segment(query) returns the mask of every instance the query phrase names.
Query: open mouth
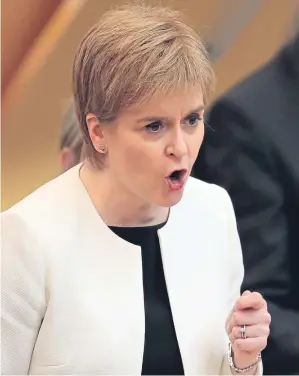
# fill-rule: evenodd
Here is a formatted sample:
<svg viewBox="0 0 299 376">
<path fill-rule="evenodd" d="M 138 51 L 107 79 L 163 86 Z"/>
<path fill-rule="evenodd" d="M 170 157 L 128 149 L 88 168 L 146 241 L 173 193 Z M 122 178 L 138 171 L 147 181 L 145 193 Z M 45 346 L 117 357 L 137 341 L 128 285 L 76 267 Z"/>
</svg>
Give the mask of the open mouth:
<svg viewBox="0 0 299 376">
<path fill-rule="evenodd" d="M 184 170 L 177 170 L 175 171 L 169 175 L 169 178 L 173 181 L 180 180 L 183 174 L 184 174 Z"/>
<path fill-rule="evenodd" d="M 182 169 L 180 170 L 176 170 L 171 173 L 167 178 L 166 176 L 166 180 L 170 189 L 174 190 L 178 190 L 182 188 L 183 187 L 185 183 L 187 170 L 186 169 Z"/>
</svg>

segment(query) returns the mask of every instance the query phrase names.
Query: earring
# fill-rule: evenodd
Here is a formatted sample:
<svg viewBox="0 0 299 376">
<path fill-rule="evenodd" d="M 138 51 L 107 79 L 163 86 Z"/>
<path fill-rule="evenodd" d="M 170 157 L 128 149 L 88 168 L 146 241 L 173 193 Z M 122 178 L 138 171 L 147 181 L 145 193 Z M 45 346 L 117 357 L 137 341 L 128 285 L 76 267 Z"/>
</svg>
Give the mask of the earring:
<svg viewBox="0 0 299 376">
<path fill-rule="evenodd" d="M 98 147 L 98 149 L 97 149 L 99 153 L 104 154 L 107 152 L 107 148 L 106 145 L 102 144 L 101 143 Z"/>
</svg>

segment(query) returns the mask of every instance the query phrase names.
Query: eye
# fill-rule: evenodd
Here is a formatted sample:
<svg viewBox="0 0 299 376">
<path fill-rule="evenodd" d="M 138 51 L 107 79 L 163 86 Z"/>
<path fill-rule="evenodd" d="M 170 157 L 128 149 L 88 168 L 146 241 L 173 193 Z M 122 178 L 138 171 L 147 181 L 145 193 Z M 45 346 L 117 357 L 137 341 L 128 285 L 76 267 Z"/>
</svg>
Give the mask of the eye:
<svg viewBox="0 0 299 376">
<path fill-rule="evenodd" d="M 187 124 L 191 127 L 195 127 L 198 123 L 198 122 L 202 120 L 202 119 L 198 113 L 194 113 L 194 114 L 189 115 L 186 119 Z"/>
<path fill-rule="evenodd" d="M 160 131 L 164 127 L 162 123 L 163 122 L 157 121 L 152 123 L 151 123 L 145 126 L 145 127 L 149 133 L 156 133 Z"/>
</svg>

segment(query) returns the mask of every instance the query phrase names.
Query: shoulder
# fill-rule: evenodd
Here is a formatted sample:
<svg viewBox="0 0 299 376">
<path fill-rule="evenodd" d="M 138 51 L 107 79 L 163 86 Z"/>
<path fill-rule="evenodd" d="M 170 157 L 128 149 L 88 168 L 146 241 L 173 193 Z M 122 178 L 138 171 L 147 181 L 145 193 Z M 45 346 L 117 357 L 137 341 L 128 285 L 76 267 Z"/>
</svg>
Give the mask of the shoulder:
<svg viewBox="0 0 299 376">
<path fill-rule="evenodd" d="M 207 216 L 215 219 L 219 218 L 223 219 L 225 217 L 234 215 L 234 211 L 233 209 L 232 202 L 229 195 L 225 189 L 215 184 L 211 184 L 203 181 L 196 178 L 190 177 L 187 182 L 182 203 L 187 207 L 192 207 L 194 211 L 199 211 L 203 213 Z"/>
<path fill-rule="evenodd" d="M 228 199 L 230 201 L 229 195 L 225 189 L 215 184 L 208 183 L 201 180 L 193 177 L 189 177 L 186 187 L 185 193 L 187 198 L 192 200 L 198 201 L 202 203 L 202 205 L 206 205 L 210 206 L 212 203 L 212 206 L 216 206 L 220 203 L 227 203 Z"/>
<path fill-rule="evenodd" d="M 268 63 L 250 74 L 229 90 L 223 97 L 223 99 L 229 100 L 237 103 L 241 103 L 250 97 L 250 98 L 255 101 L 256 95 L 257 93 L 259 97 L 262 95 L 266 95 L 269 91 L 269 85 L 271 86 L 275 83 L 274 79 L 278 74 L 276 67 L 276 61 L 274 60 Z"/>
<path fill-rule="evenodd" d="M 284 61 L 284 50 L 282 50 L 271 60 L 256 70 L 252 72 L 229 90 L 215 102 L 210 111 L 210 114 L 215 111 L 222 109 L 227 109 L 245 115 L 249 118 L 258 118 L 262 117 L 260 109 L 263 106 L 262 114 L 267 114 L 273 111 L 273 107 L 277 105 L 281 101 L 281 97 L 285 94 L 283 90 L 287 90 L 289 82 L 288 78 L 285 72 L 283 61 Z"/>
<path fill-rule="evenodd" d="M 2 224 L 11 228 L 16 228 L 20 231 L 26 227 L 39 232 L 51 232 L 52 226 L 61 224 L 65 217 L 72 214 L 73 202 L 72 190 L 74 189 L 73 185 L 74 179 L 78 170 L 78 166 L 57 177 L 43 185 L 0 215 Z"/>
</svg>

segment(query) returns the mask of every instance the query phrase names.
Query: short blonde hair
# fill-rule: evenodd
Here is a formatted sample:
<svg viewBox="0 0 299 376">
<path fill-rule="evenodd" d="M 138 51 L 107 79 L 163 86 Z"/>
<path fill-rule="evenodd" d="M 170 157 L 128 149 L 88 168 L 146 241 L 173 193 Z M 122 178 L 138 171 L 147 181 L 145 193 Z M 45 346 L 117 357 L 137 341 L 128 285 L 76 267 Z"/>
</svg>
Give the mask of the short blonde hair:
<svg viewBox="0 0 299 376">
<path fill-rule="evenodd" d="M 73 68 L 73 90 L 76 109 L 84 140 L 84 150 L 86 157 L 101 164 L 98 154 L 94 148 L 90 138 L 86 122 L 86 115 L 93 112 L 101 122 L 113 121 L 117 116 L 120 110 L 135 103 L 139 103 L 158 94 L 167 94 L 177 89 L 184 90 L 199 87 L 203 94 L 205 103 L 214 84 L 214 75 L 206 49 L 202 40 L 192 28 L 182 21 L 179 12 L 167 8 L 134 4 L 124 6 L 106 13 L 96 25 L 85 35 L 78 48 L 75 56 Z"/>
</svg>

